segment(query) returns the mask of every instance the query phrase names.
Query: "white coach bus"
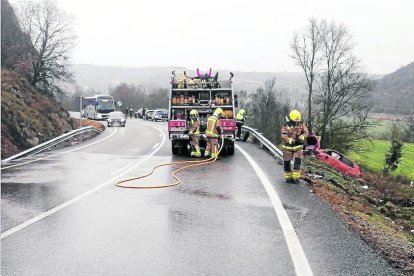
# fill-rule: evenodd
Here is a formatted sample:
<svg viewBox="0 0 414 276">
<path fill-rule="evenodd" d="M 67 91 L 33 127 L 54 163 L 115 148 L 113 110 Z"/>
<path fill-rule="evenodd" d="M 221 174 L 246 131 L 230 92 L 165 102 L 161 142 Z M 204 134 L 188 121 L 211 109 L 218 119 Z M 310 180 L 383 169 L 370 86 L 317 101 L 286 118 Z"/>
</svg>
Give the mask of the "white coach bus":
<svg viewBox="0 0 414 276">
<path fill-rule="evenodd" d="M 108 95 L 96 95 L 92 97 L 84 97 L 83 100 L 83 106 L 86 106 L 84 112 L 86 118 L 96 120 L 105 119 L 108 117 L 109 113 L 115 111 L 115 103 L 113 97 Z"/>
</svg>

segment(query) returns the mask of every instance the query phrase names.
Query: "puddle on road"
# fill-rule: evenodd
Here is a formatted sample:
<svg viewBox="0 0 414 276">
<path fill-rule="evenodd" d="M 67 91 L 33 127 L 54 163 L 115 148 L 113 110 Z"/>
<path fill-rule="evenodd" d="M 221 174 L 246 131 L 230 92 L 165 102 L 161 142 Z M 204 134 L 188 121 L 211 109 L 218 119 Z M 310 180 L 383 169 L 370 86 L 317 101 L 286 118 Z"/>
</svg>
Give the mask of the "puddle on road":
<svg viewBox="0 0 414 276">
<path fill-rule="evenodd" d="M 231 198 L 230 196 L 218 193 L 214 193 L 203 190 L 194 190 L 178 188 L 177 190 L 178 192 L 187 194 L 201 197 L 206 198 L 224 200 L 230 200 Z"/>
</svg>

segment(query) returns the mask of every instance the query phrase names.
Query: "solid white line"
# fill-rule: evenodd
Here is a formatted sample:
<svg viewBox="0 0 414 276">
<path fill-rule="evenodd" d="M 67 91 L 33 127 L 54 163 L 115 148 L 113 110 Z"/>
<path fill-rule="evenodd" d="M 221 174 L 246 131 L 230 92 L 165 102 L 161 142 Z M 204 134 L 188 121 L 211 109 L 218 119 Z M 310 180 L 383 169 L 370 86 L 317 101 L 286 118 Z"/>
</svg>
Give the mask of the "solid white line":
<svg viewBox="0 0 414 276">
<path fill-rule="evenodd" d="M 108 136 L 102 139 L 86 145 L 79 147 L 63 152 L 48 156 L 36 159 L 35 159 L 21 163 L 19 163 L 5 167 L 2 167 L 0 170 L 2 170 L 6 169 L 23 165 L 46 159 L 64 154 L 78 150 L 84 148 L 91 146 L 97 143 L 99 143 L 111 137 L 117 132 L 117 128 L 116 127 L 113 133 L 112 133 Z"/>
<path fill-rule="evenodd" d="M 111 175 L 115 175 L 119 172 L 134 164 L 133 162 L 126 165 L 127 166 L 122 167 L 119 169 L 111 173 Z"/>
<path fill-rule="evenodd" d="M 158 143 L 154 145 L 153 149 L 154 149 L 160 144 Z"/>
<path fill-rule="evenodd" d="M 283 206 L 279 197 L 276 192 L 273 188 L 270 182 L 263 171 L 253 159 L 250 155 L 239 146 L 235 144 L 235 146 L 245 157 L 249 162 L 259 177 L 267 192 L 270 198 L 276 212 L 277 217 L 282 228 L 295 269 L 296 275 L 304 275 L 309 276 L 314 274 L 311 269 L 306 256 L 286 211 Z"/>
<path fill-rule="evenodd" d="M 124 171 L 118 175 L 112 178 L 100 185 L 72 199 L 45 212 L 13 228 L 1 233 L 1 239 L 13 234 L 26 227 L 36 222 L 41 220 L 46 217 L 51 215 L 64 208 L 76 202 L 93 193 L 110 184 L 115 182 L 115 180 L 122 176 L 126 174 L 137 167 L 145 161 L 150 157 L 154 155 L 164 144 L 166 140 L 164 133 L 163 133 L 163 139 L 159 147 L 137 163 L 132 167 Z M 162 132 L 159 128 L 153 127 L 156 129 Z"/>
</svg>

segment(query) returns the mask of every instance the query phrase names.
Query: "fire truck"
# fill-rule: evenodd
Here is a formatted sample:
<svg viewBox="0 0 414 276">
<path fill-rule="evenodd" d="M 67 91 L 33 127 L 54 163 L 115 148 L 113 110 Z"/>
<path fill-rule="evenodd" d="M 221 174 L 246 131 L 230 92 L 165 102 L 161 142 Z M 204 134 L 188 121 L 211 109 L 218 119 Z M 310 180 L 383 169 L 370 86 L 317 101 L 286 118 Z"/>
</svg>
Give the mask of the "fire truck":
<svg viewBox="0 0 414 276">
<path fill-rule="evenodd" d="M 197 69 L 196 75 L 191 77 L 185 71 L 181 74 L 177 74 L 173 70 L 170 84 L 169 99 L 169 119 L 168 124 L 169 138 L 171 141 L 173 155 L 187 155 L 190 151 L 190 138 L 188 134 L 190 123 L 190 110 L 195 109 L 198 111 L 200 120 L 200 149 L 204 152 L 207 140 L 206 132 L 208 116 L 211 116 L 216 108 L 222 108 L 224 112 L 224 118 L 221 118 L 221 124 L 223 131 L 224 141 L 222 153 L 229 155 L 233 155 L 234 151 L 235 131 L 236 127 L 235 116 L 235 108 L 237 108 L 237 96 L 233 92 L 232 73 L 230 73 L 230 78 L 225 80 L 218 80 L 218 73 L 212 76 L 211 70 L 207 73 L 203 74 Z"/>
</svg>

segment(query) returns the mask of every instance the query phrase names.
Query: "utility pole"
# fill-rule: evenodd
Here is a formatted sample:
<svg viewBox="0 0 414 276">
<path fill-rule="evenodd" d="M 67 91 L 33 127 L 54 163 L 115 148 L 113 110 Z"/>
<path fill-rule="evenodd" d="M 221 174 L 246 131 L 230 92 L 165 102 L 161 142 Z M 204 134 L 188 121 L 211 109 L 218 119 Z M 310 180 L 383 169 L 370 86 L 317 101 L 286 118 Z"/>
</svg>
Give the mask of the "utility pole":
<svg viewBox="0 0 414 276">
<path fill-rule="evenodd" d="M 82 98 L 84 97 L 80 96 L 80 118 L 79 123 L 81 129 L 82 127 Z M 84 141 L 83 140 L 83 136 L 81 132 L 80 134 L 80 142 Z"/>
<path fill-rule="evenodd" d="M 79 125 L 80 123 L 80 128 L 82 128 L 82 96 L 80 96 L 80 118 Z"/>
</svg>

